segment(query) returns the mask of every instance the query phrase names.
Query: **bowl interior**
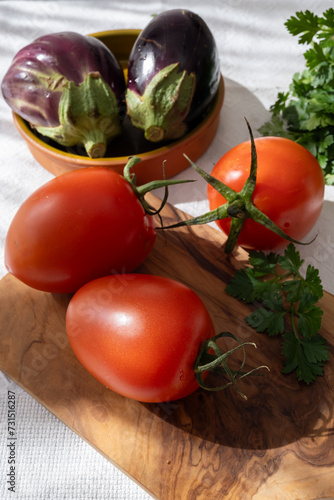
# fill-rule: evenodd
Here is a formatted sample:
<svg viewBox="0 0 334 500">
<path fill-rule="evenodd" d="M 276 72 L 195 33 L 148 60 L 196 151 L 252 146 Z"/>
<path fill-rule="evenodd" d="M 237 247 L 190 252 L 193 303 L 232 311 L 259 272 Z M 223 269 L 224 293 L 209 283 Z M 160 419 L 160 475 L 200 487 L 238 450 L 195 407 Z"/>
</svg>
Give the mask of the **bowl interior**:
<svg viewBox="0 0 334 500">
<path fill-rule="evenodd" d="M 127 68 L 128 59 L 133 46 L 137 38 L 141 31 L 137 29 L 130 29 L 126 30 L 118 30 L 99 32 L 90 34 L 90 35 L 99 39 L 106 45 L 117 58 L 121 65 L 124 70 Z"/>
</svg>

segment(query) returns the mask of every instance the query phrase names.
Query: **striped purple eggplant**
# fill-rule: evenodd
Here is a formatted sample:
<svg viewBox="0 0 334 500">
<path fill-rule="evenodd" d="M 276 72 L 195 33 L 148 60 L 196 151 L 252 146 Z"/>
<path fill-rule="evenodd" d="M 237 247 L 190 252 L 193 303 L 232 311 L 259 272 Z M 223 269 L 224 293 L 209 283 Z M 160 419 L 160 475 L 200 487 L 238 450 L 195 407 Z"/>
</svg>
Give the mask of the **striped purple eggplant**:
<svg viewBox="0 0 334 500">
<path fill-rule="evenodd" d="M 121 132 L 121 115 L 124 110 L 125 81 L 121 66 L 109 49 L 97 38 L 72 32 L 61 32 L 42 36 L 20 50 L 16 55 L 2 82 L 2 94 L 9 106 L 43 136 L 50 138 L 63 146 L 72 146 L 83 144 L 89 157 L 102 157 L 105 153 L 107 142 Z"/>
<path fill-rule="evenodd" d="M 182 137 L 187 131 L 202 120 L 210 108 L 218 90 L 220 79 L 220 64 L 218 52 L 214 38 L 210 30 L 201 17 L 190 11 L 182 9 L 172 9 L 155 16 L 140 34 L 133 47 L 128 61 L 128 83 L 126 95 L 127 111 L 133 125 L 144 130 L 146 139 L 154 142 Z"/>
</svg>

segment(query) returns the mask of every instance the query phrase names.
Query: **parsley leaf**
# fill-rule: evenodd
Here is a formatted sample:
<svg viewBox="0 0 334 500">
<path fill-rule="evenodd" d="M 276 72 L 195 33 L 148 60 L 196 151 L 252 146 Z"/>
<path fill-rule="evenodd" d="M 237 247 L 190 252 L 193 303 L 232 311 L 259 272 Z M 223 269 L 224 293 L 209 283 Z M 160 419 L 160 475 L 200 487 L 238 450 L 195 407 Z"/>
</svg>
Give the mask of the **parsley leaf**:
<svg viewBox="0 0 334 500">
<path fill-rule="evenodd" d="M 247 316 L 246 321 L 251 327 L 255 328 L 257 332 L 261 333 L 267 331 L 270 336 L 278 335 L 283 333 L 284 329 L 284 319 L 285 311 L 270 311 L 260 306 L 256 311 Z"/>
<path fill-rule="evenodd" d="M 321 323 L 323 311 L 319 307 L 311 306 L 308 310 L 304 311 L 299 311 L 299 315 L 298 313 L 299 319 L 298 328 L 300 332 L 302 332 L 304 338 L 309 339 L 313 336 L 317 334 L 321 326 Z"/>
<path fill-rule="evenodd" d="M 311 43 L 312 40 L 317 33 L 319 28 L 319 17 L 307 10 L 304 12 L 297 12 L 296 16 L 292 16 L 285 24 L 290 33 L 295 36 L 300 35 L 299 43 L 303 44 L 306 43 Z"/>
<path fill-rule="evenodd" d="M 320 278 L 318 269 L 317 269 L 310 265 L 308 265 L 306 272 L 306 278 L 305 278 L 308 290 L 312 293 L 318 298 L 320 299 L 323 295 L 323 289 Z"/>
<path fill-rule="evenodd" d="M 294 245 L 289 244 L 286 249 L 283 256 L 280 256 L 278 260 L 281 267 L 286 270 L 289 271 L 294 274 L 298 274 L 300 268 L 304 261 L 301 258 L 299 253 L 296 249 Z"/>
<path fill-rule="evenodd" d="M 304 286 L 302 281 L 298 279 L 293 279 L 295 280 L 290 280 L 284 283 L 282 286 L 283 291 L 286 293 L 287 297 L 286 297 L 288 302 L 297 302 L 301 299 L 303 292 Z"/>
<path fill-rule="evenodd" d="M 232 287 L 228 285 L 226 290 L 230 295 L 235 297 L 248 303 L 252 303 L 262 297 L 265 291 L 270 285 L 257 279 L 253 272 L 248 269 L 246 270 L 241 270 L 236 274 L 235 279 Z"/>
<path fill-rule="evenodd" d="M 319 332 L 321 325 L 323 311 L 317 304 L 323 294 L 323 290 L 318 270 L 311 265 L 308 265 L 304 277 L 301 272 L 301 268 L 304 262 L 301 258 L 298 250 L 290 243 L 282 256 L 271 252 L 267 254 L 257 251 L 250 252 L 249 261 L 250 267 L 237 271 L 226 288 L 226 292 L 238 299 L 255 305 L 255 310 L 245 318 L 246 322 L 259 333 L 266 333 L 270 336 L 282 335 L 283 346 L 282 351 L 285 361 L 282 373 L 290 373 L 294 370 L 299 381 L 303 381 L 308 384 L 314 381 L 316 377 L 323 374 L 323 365 L 329 358 L 329 349 L 326 341 Z M 287 331 L 286 324 L 292 327 L 292 331 Z"/>
<path fill-rule="evenodd" d="M 282 336 L 284 340 L 282 354 L 285 356 L 286 360 L 282 373 L 287 374 L 295 370 L 299 381 L 303 381 L 309 384 L 315 381 L 317 376 L 322 376 L 324 362 L 329 360 L 328 348 L 323 338 L 319 335 L 312 339 L 312 342 L 307 342 L 300 341 L 290 332 Z"/>
<path fill-rule="evenodd" d="M 249 263 L 256 269 L 252 272 L 257 276 L 269 274 L 275 271 L 276 266 L 279 261 L 279 256 L 271 252 L 267 256 L 264 252 L 260 251 L 259 252 L 250 254 Z"/>
<path fill-rule="evenodd" d="M 304 52 L 305 68 L 292 76 L 292 81 L 287 92 L 279 92 L 276 101 L 270 108 L 272 114 L 271 119 L 260 127 L 259 132 L 265 136 L 277 136 L 289 138 L 299 143 L 308 149 L 317 159 L 324 172 L 326 185 L 334 184 L 334 9 L 329 7 L 322 16 L 318 16 L 309 11 L 299 12 L 286 21 L 285 26 L 292 35 L 298 37 L 298 43 L 309 46 Z"/>
</svg>

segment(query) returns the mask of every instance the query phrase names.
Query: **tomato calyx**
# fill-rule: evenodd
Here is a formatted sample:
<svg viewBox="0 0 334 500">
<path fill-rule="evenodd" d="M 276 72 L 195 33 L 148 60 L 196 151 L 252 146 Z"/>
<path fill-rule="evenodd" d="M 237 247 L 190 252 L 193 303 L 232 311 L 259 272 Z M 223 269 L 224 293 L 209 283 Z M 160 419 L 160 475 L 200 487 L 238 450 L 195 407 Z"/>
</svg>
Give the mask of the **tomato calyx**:
<svg viewBox="0 0 334 500">
<path fill-rule="evenodd" d="M 184 154 L 184 156 L 195 170 L 199 174 L 215 189 L 227 200 L 224 204 L 202 215 L 165 227 L 163 229 L 169 229 L 184 226 L 199 225 L 208 223 L 227 218 L 231 218 L 231 223 L 228 238 L 226 242 L 224 252 L 229 255 L 237 244 L 237 240 L 246 219 L 249 218 L 262 225 L 284 239 L 295 244 L 307 245 L 313 242 L 315 238 L 308 242 L 301 242 L 291 237 L 280 228 L 265 214 L 254 205 L 252 198 L 256 184 L 257 174 L 257 156 L 255 143 L 252 131 L 247 119 L 245 119 L 249 132 L 251 143 L 251 161 L 250 172 L 241 191 L 237 192 L 222 182 L 201 169 Z"/>
<path fill-rule="evenodd" d="M 247 400 L 247 396 L 241 391 L 237 385 L 236 381 L 241 379 L 254 373 L 261 369 L 266 369 L 269 371 L 268 367 L 264 365 L 260 366 L 246 372 L 242 371 L 246 361 L 246 354 L 245 347 L 250 345 L 256 348 L 256 344 L 252 342 L 242 342 L 234 335 L 229 332 L 221 332 L 212 338 L 202 342 L 194 367 L 194 371 L 196 375 L 196 380 L 199 386 L 204 389 L 210 391 L 220 391 L 232 385 L 237 391 L 241 397 Z M 228 378 L 228 380 L 225 384 L 214 387 L 207 386 L 204 380 L 204 376 L 208 371 Z M 239 349 L 243 349 L 243 359 L 238 370 L 231 369 L 228 365 L 228 358 Z M 238 342 L 237 346 L 224 353 L 218 345 L 216 341 L 224 337 L 230 338 Z M 212 355 L 210 351 L 215 352 Z"/>
<path fill-rule="evenodd" d="M 159 215 L 166 203 L 168 198 L 168 186 L 178 184 L 192 182 L 196 180 L 179 180 L 165 179 L 164 164 L 166 162 L 163 162 L 163 179 L 158 180 L 154 180 L 142 185 L 138 186 L 136 184 L 136 176 L 131 170 L 134 165 L 143 161 L 138 157 L 134 156 L 128 158 L 128 161 L 124 168 L 123 172 L 123 176 L 126 181 L 130 184 L 133 190 L 140 201 L 144 209 L 146 214 L 153 216 L 155 215 Z M 149 192 L 155 189 L 162 188 L 160 187 L 165 187 L 165 193 L 163 199 L 159 208 L 155 210 L 145 199 L 145 195 Z"/>
</svg>

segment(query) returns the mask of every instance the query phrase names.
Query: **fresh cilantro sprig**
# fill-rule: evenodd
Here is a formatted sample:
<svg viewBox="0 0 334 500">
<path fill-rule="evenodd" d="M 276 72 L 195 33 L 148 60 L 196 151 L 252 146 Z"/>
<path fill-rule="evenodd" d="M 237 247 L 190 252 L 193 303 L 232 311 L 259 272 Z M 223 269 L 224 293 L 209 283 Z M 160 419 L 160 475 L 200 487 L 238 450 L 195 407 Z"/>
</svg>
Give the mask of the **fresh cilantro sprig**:
<svg viewBox="0 0 334 500">
<path fill-rule="evenodd" d="M 316 377 L 323 374 L 324 361 L 329 360 L 329 349 L 326 341 L 319 332 L 321 325 L 323 310 L 316 304 L 323 295 L 323 290 L 318 270 L 309 264 L 303 277 L 301 269 L 304 262 L 301 258 L 298 250 L 290 243 L 282 256 L 271 252 L 267 254 L 261 251 L 251 251 L 249 257 L 250 267 L 236 271 L 234 276 L 226 288 L 226 292 L 239 300 L 254 304 L 257 308 L 246 318 L 246 322 L 258 332 L 266 333 L 270 336 L 282 335 L 283 346 L 282 351 L 285 361 L 282 372 L 287 374 L 295 371 L 299 381 L 303 381 L 309 384 L 317 379 Z"/>
<path fill-rule="evenodd" d="M 303 145 L 317 158 L 324 172 L 326 184 L 334 184 L 334 8 L 329 8 L 320 17 L 307 10 L 303 12 L 298 12 L 285 22 L 285 26 L 293 36 L 299 37 L 298 43 L 309 45 L 304 54 L 306 68 L 303 71 L 295 74 L 287 92 L 279 92 L 276 101 L 270 108 L 272 113 L 271 120 L 264 124 L 259 130 L 262 135 L 287 137 Z"/>
</svg>

